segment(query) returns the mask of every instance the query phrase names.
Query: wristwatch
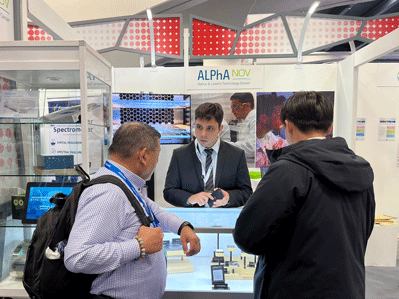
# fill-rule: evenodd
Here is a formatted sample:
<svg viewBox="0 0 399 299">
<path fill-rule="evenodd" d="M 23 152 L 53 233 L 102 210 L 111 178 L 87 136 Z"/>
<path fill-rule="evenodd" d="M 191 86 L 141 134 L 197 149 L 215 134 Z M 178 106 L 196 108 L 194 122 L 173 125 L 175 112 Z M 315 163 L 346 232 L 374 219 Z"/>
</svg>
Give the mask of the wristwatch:
<svg viewBox="0 0 399 299">
<path fill-rule="evenodd" d="M 184 221 L 179 228 L 178 233 L 178 235 L 180 235 L 183 228 L 183 227 L 188 226 L 193 230 L 194 230 L 194 229 L 193 225 L 189 222 L 188 221 Z"/>
</svg>

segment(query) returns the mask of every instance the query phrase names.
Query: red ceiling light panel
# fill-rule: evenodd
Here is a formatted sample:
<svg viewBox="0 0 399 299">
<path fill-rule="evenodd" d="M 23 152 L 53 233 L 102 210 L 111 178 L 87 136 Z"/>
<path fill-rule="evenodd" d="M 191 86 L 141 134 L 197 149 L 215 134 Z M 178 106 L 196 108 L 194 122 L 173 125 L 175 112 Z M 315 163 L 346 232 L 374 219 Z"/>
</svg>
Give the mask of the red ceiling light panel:
<svg viewBox="0 0 399 299">
<path fill-rule="evenodd" d="M 399 17 L 388 17 L 390 18 L 377 19 L 368 21 L 364 27 L 362 33 L 362 37 L 368 38 L 371 39 L 376 40 L 398 28 L 399 28 Z"/>
<path fill-rule="evenodd" d="M 192 38 L 192 50 L 193 56 L 218 56 L 229 55 L 231 51 L 237 32 L 238 31 L 223 27 L 218 25 L 212 24 L 199 20 L 193 19 Z"/>
<path fill-rule="evenodd" d="M 160 53 L 178 56 L 180 56 L 180 18 L 154 18 L 153 22 L 154 28 L 155 50 L 156 53 Z M 151 52 L 151 45 L 149 23 L 147 19 L 132 19 L 129 23 L 121 42 L 120 46 L 127 48 Z"/>
</svg>

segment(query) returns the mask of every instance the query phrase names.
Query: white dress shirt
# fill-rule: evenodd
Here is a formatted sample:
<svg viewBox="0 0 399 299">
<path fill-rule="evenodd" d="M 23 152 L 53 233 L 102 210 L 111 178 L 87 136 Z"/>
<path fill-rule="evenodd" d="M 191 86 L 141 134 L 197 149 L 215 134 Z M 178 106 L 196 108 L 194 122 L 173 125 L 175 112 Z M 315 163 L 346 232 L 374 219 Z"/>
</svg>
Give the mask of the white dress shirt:
<svg viewBox="0 0 399 299">
<path fill-rule="evenodd" d="M 229 142 L 229 143 L 238 147 L 244 150 L 245 154 L 246 160 L 248 167 L 253 167 L 255 160 L 256 138 L 256 112 L 254 108 L 247 116 L 241 125 L 239 130 L 237 142 Z"/>
</svg>

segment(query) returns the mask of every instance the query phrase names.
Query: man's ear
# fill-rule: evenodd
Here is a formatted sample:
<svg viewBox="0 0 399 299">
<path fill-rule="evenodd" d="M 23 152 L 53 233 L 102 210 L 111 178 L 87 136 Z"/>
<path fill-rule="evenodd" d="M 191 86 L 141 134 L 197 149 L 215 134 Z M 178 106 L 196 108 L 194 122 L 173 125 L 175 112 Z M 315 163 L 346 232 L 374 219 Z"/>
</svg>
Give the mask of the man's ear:
<svg viewBox="0 0 399 299">
<path fill-rule="evenodd" d="M 333 123 L 332 123 L 328 130 L 326 135 L 328 135 L 331 131 L 332 133 L 333 127 Z"/>
<path fill-rule="evenodd" d="M 293 123 L 291 121 L 287 120 L 285 120 L 285 127 L 286 131 L 290 133 L 291 134 L 292 134 L 294 127 Z"/>
<path fill-rule="evenodd" d="M 140 149 L 137 153 L 140 164 L 145 165 L 147 161 L 147 155 L 146 157 L 148 150 L 148 149 L 144 147 L 145 148 Z"/>
<path fill-rule="evenodd" d="M 219 134 L 220 134 L 224 126 L 223 125 L 222 123 L 219 127 Z"/>
</svg>

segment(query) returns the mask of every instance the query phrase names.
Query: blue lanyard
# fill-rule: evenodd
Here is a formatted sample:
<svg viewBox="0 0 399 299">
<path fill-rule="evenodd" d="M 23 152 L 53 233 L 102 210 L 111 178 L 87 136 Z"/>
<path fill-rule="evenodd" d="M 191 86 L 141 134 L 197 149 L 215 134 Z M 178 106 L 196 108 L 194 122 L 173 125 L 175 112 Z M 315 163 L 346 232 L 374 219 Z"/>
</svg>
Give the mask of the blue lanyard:
<svg viewBox="0 0 399 299">
<path fill-rule="evenodd" d="M 124 180 L 125 183 L 129 186 L 133 193 L 137 198 L 143 206 L 146 211 L 148 215 L 152 217 L 154 227 L 159 227 L 159 222 L 157 218 L 155 216 L 151 208 L 145 204 L 141 197 L 133 185 L 126 177 L 120 169 L 115 166 L 108 161 L 107 160 L 104 166 L 105 167 L 115 173 Z"/>
</svg>

